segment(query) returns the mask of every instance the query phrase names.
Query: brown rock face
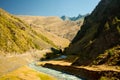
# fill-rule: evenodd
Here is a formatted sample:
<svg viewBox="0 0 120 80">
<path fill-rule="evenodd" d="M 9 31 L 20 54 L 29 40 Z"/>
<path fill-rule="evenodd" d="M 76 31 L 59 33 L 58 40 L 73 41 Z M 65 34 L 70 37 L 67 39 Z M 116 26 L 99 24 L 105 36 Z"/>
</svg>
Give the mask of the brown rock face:
<svg viewBox="0 0 120 80">
<path fill-rule="evenodd" d="M 74 63 L 72 64 L 79 65 L 88 65 L 92 63 L 98 56 L 106 52 L 107 50 L 114 49 L 114 47 L 119 47 L 120 43 L 120 0 L 101 0 L 97 7 L 95 9 L 90 15 L 86 17 L 82 27 L 80 31 L 78 32 L 76 36 L 73 40 L 69 47 L 64 51 L 68 54 L 77 54 L 81 57 Z M 120 49 L 115 48 L 117 50 L 113 50 L 113 53 L 118 54 L 120 53 Z"/>
</svg>

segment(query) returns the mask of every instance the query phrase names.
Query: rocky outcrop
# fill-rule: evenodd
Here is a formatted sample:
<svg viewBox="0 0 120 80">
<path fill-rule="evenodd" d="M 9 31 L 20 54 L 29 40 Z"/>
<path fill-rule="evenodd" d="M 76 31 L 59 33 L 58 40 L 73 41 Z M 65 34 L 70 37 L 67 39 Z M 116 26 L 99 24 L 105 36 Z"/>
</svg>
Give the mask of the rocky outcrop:
<svg viewBox="0 0 120 80">
<path fill-rule="evenodd" d="M 76 21 L 82 19 L 86 18 L 84 17 L 90 14 L 82 15 L 80 14 L 76 17 L 74 17 L 62 16 L 61 17 L 62 20 L 67 21 L 67 20 L 70 21 Z"/>
</svg>

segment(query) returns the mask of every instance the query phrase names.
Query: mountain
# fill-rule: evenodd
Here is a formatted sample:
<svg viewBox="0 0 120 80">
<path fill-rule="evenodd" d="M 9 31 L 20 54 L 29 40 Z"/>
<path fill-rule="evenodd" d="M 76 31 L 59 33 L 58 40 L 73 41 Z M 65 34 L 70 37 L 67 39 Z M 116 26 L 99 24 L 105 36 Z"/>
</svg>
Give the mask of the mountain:
<svg viewBox="0 0 120 80">
<path fill-rule="evenodd" d="M 66 20 L 70 20 L 70 18 L 64 15 L 65 16 L 61 16 L 61 19 L 65 21 Z"/>
<path fill-rule="evenodd" d="M 57 45 L 56 45 L 54 41 L 51 41 L 54 39 L 50 39 L 46 36 L 44 36 L 48 34 L 48 35 L 50 34 L 46 32 L 46 34 L 44 31 L 44 34 L 41 32 L 40 31 L 38 32 L 35 30 L 30 26 L 18 18 L 10 14 L 2 9 L 0 9 L 0 52 L 3 53 L 22 53 L 29 50 L 34 49 L 41 49 L 39 50 L 53 47 L 54 47 L 54 48 L 59 46 Z M 62 39 L 60 38 L 62 44 L 67 45 L 69 44 L 69 41 L 64 39 Z M 52 38 L 56 38 L 60 39 L 59 38 L 55 36 Z M 53 36 L 52 34 L 49 35 Z"/>
<path fill-rule="evenodd" d="M 65 16 L 61 16 L 61 19 L 65 21 L 69 20 L 70 21 L 75 21 L 84 19 L 85 15 L 86 16 L 90 14 L 82 15 L 79 14 L 77 17 L 70 17 L 63 15 Z"/>
<path fill-rule="evenodd" d="M 85 18 L 84 22 L 81 28 L 78 32 L 74 39 L 72 41 L 68 48 L 66 48 L 65 53 L 68 54 L 78 55 L 80 57 L 72 64 L 75 65 L 87 65 L 94 64 L 98 65 L 102 64 L 111 65 L 120 65 L 120 0 L 101 0 L 97 7 L 94 10 L 91 14 L 86 17 Z"/>
<path fill-rule="evenodd" d="M 68 39 L 71 41 L 75 36 L 76 35 L 78 30 L 79 30 L 81 25 L 82 25 L 83 21 L 83 19 L 76 21 L 63 21 L 61 18 L 54 16 L 47 17 L 43 16 L 16 16 L 23 20 L 27 22 L 28 24 L 40 27 L 40 28 L 44 29 L 44 30 L 54 34 L 60 37 Z"/>
</svg>

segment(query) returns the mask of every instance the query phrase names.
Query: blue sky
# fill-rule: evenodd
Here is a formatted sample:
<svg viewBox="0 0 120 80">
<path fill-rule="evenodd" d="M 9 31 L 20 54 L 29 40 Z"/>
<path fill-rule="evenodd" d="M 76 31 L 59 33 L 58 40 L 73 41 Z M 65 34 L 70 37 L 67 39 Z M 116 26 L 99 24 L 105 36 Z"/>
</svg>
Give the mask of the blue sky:
<svg viewBox="0 0 120 80">
<path fill-rule="evenodd" d="M 0 8 L 2 8 L 13 14 L 20 15 L 30 15 L 45 16 L 60 16 L 64 15 L 71 16 L 77 16 L 79 14 L 86 14 L 92 12 L 90 11 L 94 11 L 93 10 L 100 0 L 0 0 Z"/>
</svg>

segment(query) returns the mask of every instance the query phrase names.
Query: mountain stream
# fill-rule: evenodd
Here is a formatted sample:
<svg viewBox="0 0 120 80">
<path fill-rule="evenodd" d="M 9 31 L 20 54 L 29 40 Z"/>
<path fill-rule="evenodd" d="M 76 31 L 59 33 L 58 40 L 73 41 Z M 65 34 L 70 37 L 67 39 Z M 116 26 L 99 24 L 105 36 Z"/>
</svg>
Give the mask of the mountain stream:
<svg viewBox="0 0 120 80">
<path fill-rule="evenodd" d="M 59 80 L 84 80 L 82 79 L 77 77 L 73 75 L 67 74 L 59 71 L 55 71 L 57 70 L 47 68 L 40 66 L 35 65 L 34 61 L 33 63 L 29 64 L 28 66 L 36 70 L 47 74 L 53 76 Z"/>
</svg>

